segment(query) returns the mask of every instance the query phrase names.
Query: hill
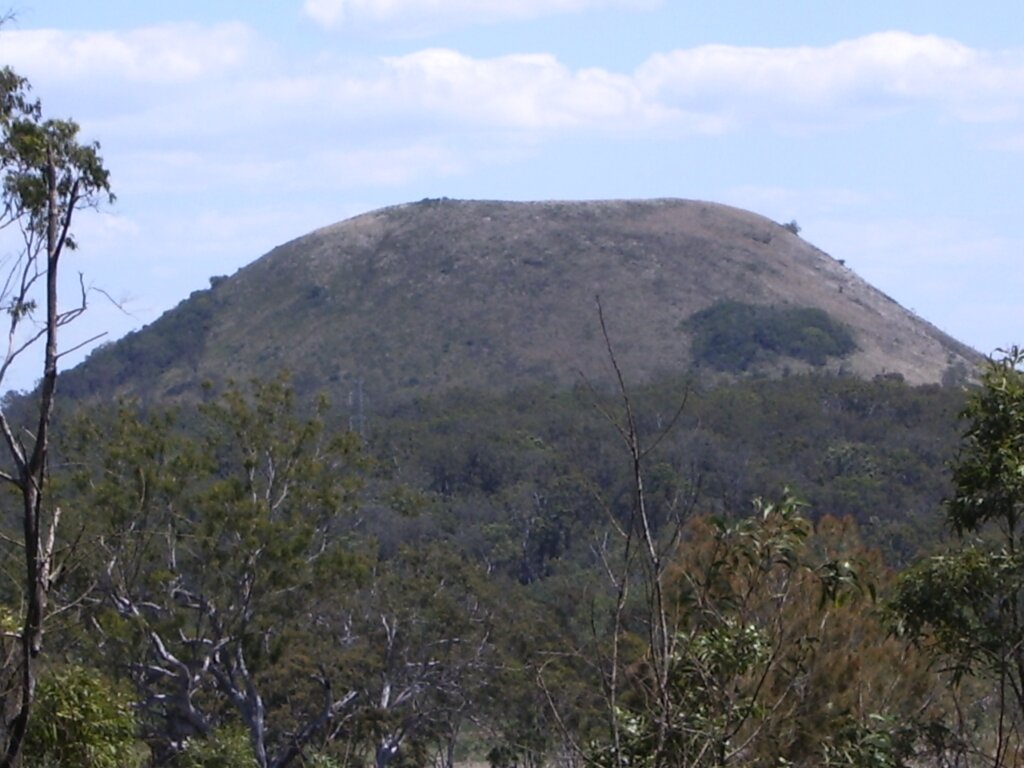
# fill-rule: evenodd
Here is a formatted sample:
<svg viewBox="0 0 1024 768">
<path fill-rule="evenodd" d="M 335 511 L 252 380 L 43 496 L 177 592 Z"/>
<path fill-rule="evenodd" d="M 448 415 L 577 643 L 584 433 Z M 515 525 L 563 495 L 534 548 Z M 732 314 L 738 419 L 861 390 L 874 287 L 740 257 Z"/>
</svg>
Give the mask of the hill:
<svg viewBox="0 0 1024 768">
<path fill-rule="evenodd" d="M 786 227 L 752 213 L 713 203 L 679 200 L 516 203 L 440 200 L 389 207 L 320 229 L 278 247 L 230 277 L 218 277 L 146 328 L 101 348 L 65 377 L 65 393 L 74 396 L 120 393 L 151 397 L 177 396 L 193 390 L 202 380 L 245 379 L 290 369 L 298 390 L 327 389 L 343 399 L 358 388 L 375 404 L 461 387 L 506 390 L 529 383 L 572 384 L 581 372 L 598 381 L 609 374 L 594 298 L 599 296 L 620 361 L 636 382 L 691 368 L 713 380 L 814 370 L 850 373 L 864 378 L 897 373 L 909 383 L 935 382 L 966 374 L 981 356 L 909 312 Z"/>
<path fill-rule="evenodd" d="M 171 753 L 194 712 L 216 727 L 187 737 L 185 749 L 218 756 L 248 717 L 250 735 L 291 749 L 302 724 L 324 710 L 323 688 L 346 692 L 322 748 L 379 762 L 427 764 L 432 753 L 500 764 L 542 764 L 580 743 L 604 762 L 608 713 L 626 735 L 646 720 L 651 627 L 672 625 L 671 690 L 686 692 L 674 712 L 708 712 L 678 730 L 719 737 L 717 703 L 736 701 L 764 736 L 763 760 L 822 765 L 823 743 L 846 749 L 852 722 L 912 723 L 947 687 L 876 621 L 891 572 L 940 542 L 944 528 L 934 515 L 946 496 L 965 389 L 938 385 L 967 377 L 978 355 L 903 309 L 787 228 L 749 213 L 707 203 L 667 201 L 588 203 L 490 203 L 427 201 L 366 214 L 287 243 L 230 277 L 216 278 L 152 325 L 100 350 L 64 377 L 64 395 L 101 397 L 120 392 L 159 401 L 154 409 L 80 408 L 55 442 L 57 507 L 85 514 L 67 528 L 98 552 L 72 573 L 70 593 L 88 620 L 62 624 L 90 629 L 74 640 L 116 680 L 128 669 L 146 672 L 140 700 L 147 740 Z M 332 388 L 336 404 L 360 392 L 384 413 L 358 422 L 362 440 L 347 432 L 336 411 L 323 411 L 325 434 L 279 382 L 207 393 L 207 408 L 160 409 L 165 401 L 190 396 L 201 380 L 271 376 L 289 368 L 301 393 Z M 617 392 L 564 385 L 608 376 L 596 294 L 630 385 L 630 427 L 642 447 L 641 476 L 615 428 L 624 406 Z M 664 579 L 667 613 L 651 613 L 651 572 Z M 890 731 L 852 731 L 876 757 Z M 608 669 L 628 682 L 608 709 Z M 942 719 L 928 719 L 923 734 L 946 733 Z M 838 701 L 836 719 L 814 720 Z M 850 658 L 871 660 L 852 674 Z"/>
</svg>

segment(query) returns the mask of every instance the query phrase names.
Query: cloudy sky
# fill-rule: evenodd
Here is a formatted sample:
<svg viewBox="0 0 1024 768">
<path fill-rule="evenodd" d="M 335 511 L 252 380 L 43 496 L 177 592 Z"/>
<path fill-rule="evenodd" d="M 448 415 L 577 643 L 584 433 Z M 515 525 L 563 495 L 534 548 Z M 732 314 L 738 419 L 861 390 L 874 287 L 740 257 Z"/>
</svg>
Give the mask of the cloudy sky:
<svg viewBox="0 0 1024 768">
<path fill-rule="evenodd" d="M 818 0 L 270 0 L 178 0 L 174 3 L 103 0 L 18 0 L 15 19 L 0 30 L 0 60 L 29 79 L 49 116 L 76 118 L 85 138 L 100 141 L 118 201 L 79 220 L 76 269 L 122 304 L 124 312 L 97 297 L 76 334 L 82 339 L 104 329 L 113 338 L 151 321 L 216 275 L 230 274 L 275 246 L 313 229 L 374 208 L 429 197 L 507 199 L 696 198 L 733 204 L 803 226 L 803 235 L 915 312 L 985 353 L 1024 338 L 1024 91 L 1024 2 L 1006 1 L 888 0 L 835 3 Z M 32 375 L 24 370 L 10 384 L 28 386 Z"/>
</svg>

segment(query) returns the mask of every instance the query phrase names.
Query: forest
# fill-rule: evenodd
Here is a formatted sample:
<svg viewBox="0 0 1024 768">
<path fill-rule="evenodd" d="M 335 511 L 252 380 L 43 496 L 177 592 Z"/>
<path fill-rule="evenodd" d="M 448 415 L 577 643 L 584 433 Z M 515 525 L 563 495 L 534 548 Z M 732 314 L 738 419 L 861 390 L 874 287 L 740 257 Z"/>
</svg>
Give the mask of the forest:
<svg viewBox="0 0 1024 768">
<path fill-rule="evenodd" d="M 46 119 L 23 79 L 6 69 L 0 77 L 4 219 L 20 244 L 1 299 L 10 331 L 0 378 L 32 348 L 42 351 L 37 390 L 4 398 L 0 412 L 5 485 L 0 596 L 0 765 L 81 767 L 402 766 L 1011 766 L 1024 760 L 1024 562 L 1021 550 L 1024 467 L 1024 354 L 1014 348 L 989 364 L 970 388 L 808 374 L 706 387 L 684 374 L 634 384 L 603 334 L 618 386 L 534 387 L 499 393 L 464 389 L 402 402 L 355 430 L 336 403 L 296 396 L 286 375 L 207 388 L 198 402 L 88 404 L 60 398 L 58 334 L 86 308 L 58 302 L 60 260 L 74 249 L 73 218 L 112 196 L 98 146 L 79 143 L 74 122 Z M 816 316 L 821 327 L 800 354 L 827 355 L 821 344 L 849 342 Z M 703 317 L 707 334 L 749 310 L 732 306 L 729 317 Z M 773 338 L 799 319 L 782 314 L 767 322 Z"/>
</svg>

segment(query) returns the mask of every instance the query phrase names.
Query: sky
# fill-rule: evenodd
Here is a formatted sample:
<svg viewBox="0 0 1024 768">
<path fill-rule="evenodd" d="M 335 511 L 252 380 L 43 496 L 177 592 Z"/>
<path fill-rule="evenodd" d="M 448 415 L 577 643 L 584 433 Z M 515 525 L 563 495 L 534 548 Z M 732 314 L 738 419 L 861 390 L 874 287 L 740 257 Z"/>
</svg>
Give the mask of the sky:
<svg viewBox="0 0 1024 768">
<path fill-rule="evenodd" d="M 176 0 L 175 4 L 126 0 L 16 0 L 13 19 L 0 28 L 0 60 L 29 80 L 47 116 L 77 120 L 85 141 L 99 141 L 117 201 L 77 217 L 74 228 L 80 248 L 64 266 L 68 281 L 82 274 L 91 291 L 89 312 L 67 330 L 66 347 L 105 332 L 109 341 L 150 322 L 217 276 L 229 275 L 279 244 L 364 211 L 430 197 L 521 200 L 678 197 L 727 203 L 803 227 L 801 235 L 914 312 L 986 354 L 1024 339 L 1024 46 L 1024 4 L 1020 0 L 823 2 L 819 0 L 430 0 Z M 3 389 L 31 387 L 38 367 L 29 360 L 2 383 Z M 88 346 L 62 362 L 74 365 Z"/>
</svg>

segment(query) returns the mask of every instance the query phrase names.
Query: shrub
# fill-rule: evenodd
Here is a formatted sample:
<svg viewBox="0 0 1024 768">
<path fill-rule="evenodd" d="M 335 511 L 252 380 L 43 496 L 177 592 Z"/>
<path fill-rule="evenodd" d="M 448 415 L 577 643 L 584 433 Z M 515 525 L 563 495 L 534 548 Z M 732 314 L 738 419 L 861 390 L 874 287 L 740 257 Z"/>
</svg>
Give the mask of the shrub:
<svg viewBox="0 0 1024 768">
<path fill-rule="evenodd" d="M 96 670 L 72 665 L 49 671 L 38 682 L 35 716 L 27 735 L 25 749 L 25 764 L 36 766 L 58 766 L 62 768 L 130 768 L 143 764 L 146 750 L 135 738 L 136 727 L 130 695 L 112 684 Z"/>
<path fill-rule="evenodd" d="M 695 363 L 708 365 L 722 371 L 743 372 L 756 363 L 772 362 L 781 355 L 819 366 L 824 365 L 829 357 L 843 357 L 856 349 L 852 334 L 848 327 L 832 318 L 824 310 L 807 307 L 783 308 L 724 301 L 692 315 L 685 324 L 693 335 L 692 357 Z"/>
<path fill-rule="evenodd" d="M 248 736 L 242 725 L 233 724 L 221 727 L 205 739 L 189 739 L 185 749 L 175 762 L 177 768 L 254 768 L 256 764 Z"/>
</svg>

